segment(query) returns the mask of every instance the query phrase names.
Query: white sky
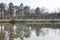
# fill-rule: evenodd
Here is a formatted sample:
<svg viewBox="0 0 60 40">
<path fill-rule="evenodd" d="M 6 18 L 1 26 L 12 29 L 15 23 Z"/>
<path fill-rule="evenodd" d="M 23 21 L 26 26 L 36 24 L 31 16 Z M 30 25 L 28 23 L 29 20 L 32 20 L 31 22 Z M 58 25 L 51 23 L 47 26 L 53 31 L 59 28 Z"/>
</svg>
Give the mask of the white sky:
<svg viewBox="0 0 60 40">
<path fill-rule="evenodd" d="M 50 10 L 50 11 L 54 11 L 52 10 L 60 8 L 60 0 L 0 0 L 0 4 L 2 2 L 8 4 L 11 2 L 13 2 L 14 5 L 20 5 L 21 2 L 25 5 L 23 6 L 27 5 L 31 7 L 32 8 L 40 7 L 44 7 Z"/>
</svg>

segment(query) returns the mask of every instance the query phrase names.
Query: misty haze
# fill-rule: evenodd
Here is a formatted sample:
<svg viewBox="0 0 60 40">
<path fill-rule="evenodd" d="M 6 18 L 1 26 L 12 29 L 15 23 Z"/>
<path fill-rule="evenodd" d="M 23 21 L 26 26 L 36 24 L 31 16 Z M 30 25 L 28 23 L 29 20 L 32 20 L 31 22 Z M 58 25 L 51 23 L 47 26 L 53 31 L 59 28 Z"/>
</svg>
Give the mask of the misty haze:
<svg viewBox="0 0 60 40">
<path fill-rule="evenodd" d="M 0 40 L 60 40 L 60 0 L 0 0 Z"/>
</svg>

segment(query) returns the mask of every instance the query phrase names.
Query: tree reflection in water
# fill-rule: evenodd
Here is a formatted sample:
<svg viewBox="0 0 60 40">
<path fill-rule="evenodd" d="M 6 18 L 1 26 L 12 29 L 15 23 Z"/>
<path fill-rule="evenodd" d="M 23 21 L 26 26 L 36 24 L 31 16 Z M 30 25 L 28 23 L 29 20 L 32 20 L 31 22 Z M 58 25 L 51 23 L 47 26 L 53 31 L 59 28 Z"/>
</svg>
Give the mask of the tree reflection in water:
<svg viewBox="0 0 60 40">
<path fill-rule="evenodd" d="M 17 28 L 16 31 L 17 37 L 21 37 L 19 38 L 23 40 L 24 37 L 28 38 L 29 36 L 30 38 L 30 32 L 31 32 L 29 28 L 30 27 L 22 24 L 17 24 Z"/>
<path fill-rule="evenodd" d="M 24 31 L 24 35 L 26 38 L 30 37 L 30 34 L 31 32 L 28 25 L 27 27 L 25 27 Z"/>
<path fill-rule="evenodd" d="M 5 34 L 3 29 L 3 25 L 0 25 L 0 40 L 5 40 Z"/>
<path fill-rule="evenodd" d="M 20 24 L 19 23 L 14 24 L 13 26 L 12 24 L 3 24 L 4 25 L 4 30 L 2 29 L 0 30 L 0 40 L 8 40 L 9 39 L 9 40 L 14 40 L 15 38 L 20 38 L 21 40 L 24 40 L 24 38 L 28 38 L 31 37 L 31 31 L 33 31 L 34 30 L 36 34 L 37 37 L 38 37 L 42 35 L 43 36 L 47 35 L 49 33 L 49 28 L 46 28 L 39 25 L 37 24 L 31 24 L 31 25 L 26 24 L 26 25 Z M 8 34 L 7 34 L 8 36 L 6 36 L 6 33 L 8 32 Z M 59 34 L 60 34 L 60 29 L 59 29 Z M 15 27 L 15 30 L 14 27 Z M 31 26 L 31 29 L 30 29 Z M 8 31 L 6 32 L 6 31 Z M 2 26 L 1 26 L 2 27 Z M 55 32 L 56 32 L 56 31 Z M 9 38 L 8 37 L 9 37 Z M 8 39 L 7 38 L 8 38 Z"/>
<path fill-rule="evenodd" d="M 42 31 L 39 29 L 41 29 L 40 26 L 36 25 L 35 28 L 36 35 L 39 36 Z"/>
<path fill-rule="evenodd" d="M 47 33 L 45 33 L 49 31 L 48 30 L 47 28 L 46 32 L 44 32 L 44 29 L 42 31 L 42 27 L 43 28 L 45 27 L 43 27 L 38 24 L 34 24 L 32 27 L 35 31 L 37 37 L 41 35 L 45 36 Z"/>
<path fill-rule="evenodd" d="M 0 40 L 5 40 L 5 34 L 2 32 L 0 32 Z"/>
</svg>

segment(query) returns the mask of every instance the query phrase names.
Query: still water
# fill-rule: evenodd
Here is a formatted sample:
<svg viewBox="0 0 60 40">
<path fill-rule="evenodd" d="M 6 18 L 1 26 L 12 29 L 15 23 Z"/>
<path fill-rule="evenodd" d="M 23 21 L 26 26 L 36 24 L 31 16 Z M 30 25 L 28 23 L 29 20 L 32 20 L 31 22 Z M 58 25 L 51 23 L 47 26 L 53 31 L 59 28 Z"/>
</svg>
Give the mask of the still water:
<svg viewBox="0 0 60 40">
<path fill-rule="evenodd" d="M 59 26 L 60 24 L 56 25 L 58 24 L 49 24 L 51 25 L 43 24 L 23 24 L 17 23 L 15 24 L 0 24 L 0 40 L 60 40 L 60 31 Z"/>
</svg>

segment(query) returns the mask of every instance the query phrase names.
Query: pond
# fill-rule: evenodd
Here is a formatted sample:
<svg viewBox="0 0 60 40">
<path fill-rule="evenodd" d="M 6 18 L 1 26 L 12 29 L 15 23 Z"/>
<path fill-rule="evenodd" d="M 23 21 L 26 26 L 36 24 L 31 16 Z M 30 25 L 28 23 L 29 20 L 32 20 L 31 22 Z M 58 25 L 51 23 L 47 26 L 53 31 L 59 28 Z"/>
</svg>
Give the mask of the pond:
<svg viewBox="0 0 60 40">
<path fill-rule="evenodd" d="M 60 25 L 60 24 L 22 24 L 18 23 L 14 24 L 7 24 L 9 23 L 5 24 L 1 23 L 0 26 L 0 40 L 60 40 L 60 27 L 59 29 Z"/>
</svg>

